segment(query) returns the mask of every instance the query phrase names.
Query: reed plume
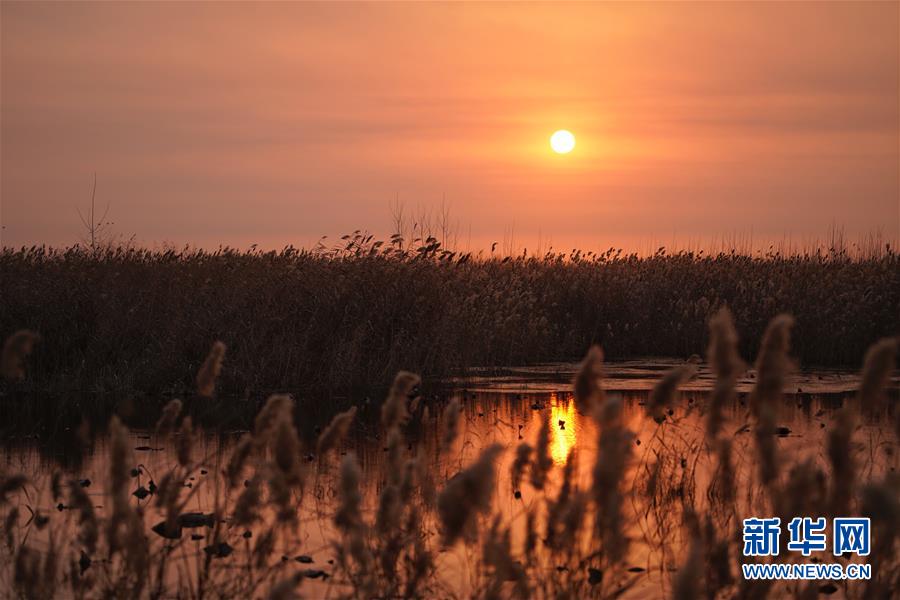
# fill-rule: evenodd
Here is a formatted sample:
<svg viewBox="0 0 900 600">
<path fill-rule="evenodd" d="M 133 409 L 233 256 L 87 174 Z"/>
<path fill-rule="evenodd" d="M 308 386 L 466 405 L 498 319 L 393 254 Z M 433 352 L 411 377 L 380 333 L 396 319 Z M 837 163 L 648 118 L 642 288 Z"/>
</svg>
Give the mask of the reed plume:
<svg viewBox="0 0 900 600">
<path fill-rule="evenodd" d="M 709 401 L 709 410 L 707 420 L 707 435 L 709 440 L 714 440 L 718 435 L 724 420 L 723 411 L 725 407 L 734 403 L 736 383 L 745 366 L 738 353 L 737 346 L 738 338 L 730 311 L 723 306 L 709 321 L 710 341 L 707 353 L 707 359 L 716 377 Z"/>
<path fill-rule="evenodd" d="M 217 340 L 212 346 L 203 364 L 198 372 L 196 379 L 197 391 L 200 396 L 211 398 L 214 394 L 216 381 L 220 373 L 226 349 L 225 343 Z"/>
<path fill-rule="evenodd" d="M 158 420 L 155 428 L 156 434 L 164 436 L 173 431 L 177 420 L 182 411 L 182 402 L 176 398 L 167 403 L 163 409 L 160 419 Z"/>
<path fill-rule="evenodd" d="M 774 483 L 778 477 L 779 467 L 775 436 L 779 405 L 782 397 L 782 393 L 791 364 L 788 354 L 790 343 L 790 331 L 794 322 L 791 316 L 783 314 L 775 317 L 769 324 L 765 332 L 756 362 L 757 382 L 750 398 L 751 409 L 756 420 L 754 435 L 760 459 L 760 474 L 762 482 L 768 486 Z"/>
<path fill-rule="evenodd" d="M 359 489 L 361 475 L 358 463 L 353 453 L 348 453 L 341 462 L 339 477 L 339 504 L 334 519 L 336 526 L 341 530 L 347 532 L 360 529 L 362 525 L 361 506 L 362 499 Z"/>
<path fill-rule="evenodd" d="M 255 419 L 253 435 L 257 446 L 264 447 L 268 444 L 270 435 L 279 421 L 290 418 L 293 403 L 290 396 L 282 394 L 274 394 L 268 398 L 265 404 Z"/>
<path fill-rule="evenodd" d="M 898 340 L 894 338 L 885 338 L 875 343 L 867 350 L 862 371 L 859 391 L 857 397 L 862 411 L 872 415 L 883 404 L 884 392 L 894 369 L 898 346 Z"/>
<path fill-rule="evenodd" d="M 279 422 L 275 425 L 274 451 L 275 464 L 289 485 L 299 485 L 302 480 L 302 466 L 300 460 L 300 442 L 293 421 L 292 407 L 287 409 Z"/>
<path fill-rule="evenodd" d="M 257 521 L 260 517 L 259 512 L 261 505 L 261 476 L 257 474 L 249 481 L 247 485 L 238 497 L 235 506 L 233 518 L 236 525 L 241 526 L 247 526 Z"/>
<path fill-rule="evenodd" d="M 187 467 L 191 464 L 193 443 L 195 434 L 190 415 L 183 418 L 176 445 L 178 463 L 183 467 Z"/>
<path fill-rule="evenodd" d="M 441 446 L 444 451 L 448 451 L 458 435 L 460 417 L 462 410 L 458 398 L 454 397 L 448 404 L 443 413 L 443 433 Z"/>
<path fill-rule="evenodd" d="M 531 484 L 535 489 L 542 490 L 546 482 L 547 476 L 553 464 L 552 458 L 549 450 L 550 436 L 550 430 L 549 415 L 542 415 L 542 424 L 537 437 L 535 448 L 535 458 L 531 464 Z"/>
<path fill-rule="evenodd" d="M 348 432 L 357 412 L 357 408 L 355 406 L 334 416 L 331 421 L 318 438 L 316 451 L 319 456 L 323 456 L 331 450 L 338 449 Z"/>
<path fill-rule="evenodd" d="M 513 490 L 518 491 L 521 479 L 526 469 L 531 463 L 531 456 L 533 452 L 533 448 L 526 442 L 522 442 L 517 447 L 514 460 L 511 469 L 511 479 Z"/>
<path fill-rule="evenodd" d="M 416 390 L 421 381 L 418 375 L 401 370 L 396 376 L 391 387 L 387 398 L 381 408 L 381 417 L 383 429 L 388 430 L 405 424 L 409 416 L 407 403 L 417 395 Z"/>
<path fill-rule="evenodd" d="M 69 483 L 69 506 L 76 511 L 78 516 L 78 523 L 80 530 L 78 536 L 88 556 L 92 556 L 95 553 L 99 536 L 99 526 L 94 507 L 89 497 L 79 483 L 72 479 Z"/>
<path fill-rule="evenodd" d="M 593 471 L 592 493 L 597 507 L 596 531 L 602 541 L 603 553 L 610 564 L 618 564 L 626 557 L 629 545 L 629 541 L 624 532 L 624 516 L 622 510 L 624 498 L 621 486 L 631 454 L 632 433 L 621 425 L 621 401 L 616 398 L 607 398 L 598 411 L 598 420 L 600 424 L 600 431 L 597 456 Z"/>
<path fill-rule="evenodd" d="M 647 404 L 647 411 L 649 416 L 658 423 L 662 423 L 665 419 L 665 409 L 671 405 L 674 399 L 678 386 L 692 377 L 696 372 L 696 368 L 691 365 L 684 365 L 669 370 L 654 386 L 650 394 Z"/>
<path fill-rule="evenodd" d="M 242 473 L 247 461 L 254 449 L 254 440 L 251 435 L 245 434 L 241 438 L 233 450 L 225 469 L 224 473 L 230 487 L 234 489 L 240 482 Z"/>
<path fill-rule="evenodd" d="M 447 546 L 451 546 L 463 536 L 475 530 L 477 514 L 489 511 L 495 476 L 494 462 L 504 448 L 497 443 L 484 449 L 474 464 L 452 477 L 439 495 L 437 505 L 438 513 L 443 529 L 443 543 Z"/>
<path fill-rule="evenodd" d="M 591 347 L 580 365 L 573 382 L 573 388 L 576 407 L 580 414 L 592 414 L 596 408 L 603 400 L 603 390 L 601 386 L 602 368 L 604 357 L 602 349 L 596 345 Z"/>
<path fill-rule="evenodd" d="M 5 340 L 0 361 L 0 371 L 5 379 L 12 381 L 17 381 L 25 378 L 25 361 L 41 337 L 33 331 L 23 329 L 15 332 Z"/>
<path fill-rule="evenodd" d="M 0 505 L 5 504 L 8 500 L 7 495 L 12 492 L 21 488 L 28 481 L 27 477 L 21 474 L 16 474 L 12 475 L 8 475 L 0 476 Z"/>
</svg>

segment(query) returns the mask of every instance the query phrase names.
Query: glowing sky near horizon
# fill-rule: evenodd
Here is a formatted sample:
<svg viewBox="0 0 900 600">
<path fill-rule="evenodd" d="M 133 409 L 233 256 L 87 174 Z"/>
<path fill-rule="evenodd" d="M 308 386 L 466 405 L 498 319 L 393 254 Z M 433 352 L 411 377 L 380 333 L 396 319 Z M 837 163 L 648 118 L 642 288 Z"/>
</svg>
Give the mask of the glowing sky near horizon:
<svg viewBox="0 0 900 600">
<path fill-rule="evenodd" d="M 633 246 L 642 240 L 703 239 L 751 231 L 756 239 L 823 236 L 831 224 L 845 227 L 849 236 L 879 229 L 889 238 L 900 238 L 900 3 L 367 4 L 10 3 L 0 3 L 0 169 L 2 244 L 72 244 L 80 234 L 76 206 L 87 207 L 93 172 L 98 176 L 98 203 L 110 202 L 115 232 L 149 246 L 158 243 L 279 247 L 364 229 L 386 237 L 391 229 L 390 203 L 398 196 L 410 213 L 449 205 L 460 244 L 484 248 L 513 235 L 517 246 L 606 248 L 611 245 Z M 563 128 L 577 137 L 576 150 L 563 156 L 550 150 L 548 137 Z"/>
</svg>

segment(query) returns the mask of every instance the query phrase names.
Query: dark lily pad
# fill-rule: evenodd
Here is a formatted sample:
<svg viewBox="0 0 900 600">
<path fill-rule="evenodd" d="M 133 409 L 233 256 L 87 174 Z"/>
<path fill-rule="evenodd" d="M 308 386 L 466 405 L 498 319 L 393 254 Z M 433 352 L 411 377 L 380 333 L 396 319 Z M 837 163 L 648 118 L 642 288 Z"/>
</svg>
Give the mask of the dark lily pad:
<svg viewBox="0 0 900 600">
<path fill-rule="evenodd" d="M 140 501 L 144 499 L 152 493 L 142 485 L 133 492 L 133 496 L 137 497 Z"/>
<path fill-rule="evenodd" d="M 645 571 L 645 569 L 644 568 L 635 566 L 636 567 L 631 567 L 626 570 L 629 572 L 636 573 L 640 573 Z"/>
<path fill-rule="evenodd" d="M 87 569 L 91 566 L 92 562 L 91 558 L 84 552 L 82 551 L 78 562 L 81 574 L 83 575 Z"/>
<path fill-rule="evenodd" d="M 327 577 L 327 573 L 325 571 L 314 569 L 307 569 L 303 571 L 303 576 L 310 579 L 324 578 Z"/>
<path fill-rule="evenodd" d="M 166 539 L 180 539 L 182 536 L 182 528 L 178 525 L 168 527 L 165 520 L 158 523 L 151 528 L 151 531 Z"/>
<path fill-rule="evenodd" d="M 225 542 L 218 542 L 208 546 L 203 549 L 205 553 L 215 558 L 224 558 L 232 554 L 233 550 L 232 546 Z"/>
<path fill-rule="evenodd" d="M 831 595 L 838 591 L 838 589 L 836 585 L 832 583 L 827 583 L 819 587 L 819 593 L 826 595 Z"/>
<path fill-rule="evenodd" d="M 591 567 L 588 570 L 588 583 L 591 585 L 596 585 L 602 582 L 603 576 L 603 571 L 599 569 Z"/>
<path fill-rule="evenodd" d="M 201 512 L 187 512 L 178 516 L 177 520 L 179 527 L 190 528 L 195 528 L 204 526 L 209 527 L 213 527 L 214 523 L 214 514 L 205 514 Z"/>
<path fill-rule="evenodd" d="M 300 555 L 296 557 L 295 556 L 295 560 L 300 563 L 307 564 L 314 562 L 312 557 L 307 555 Z"/>
</svg>

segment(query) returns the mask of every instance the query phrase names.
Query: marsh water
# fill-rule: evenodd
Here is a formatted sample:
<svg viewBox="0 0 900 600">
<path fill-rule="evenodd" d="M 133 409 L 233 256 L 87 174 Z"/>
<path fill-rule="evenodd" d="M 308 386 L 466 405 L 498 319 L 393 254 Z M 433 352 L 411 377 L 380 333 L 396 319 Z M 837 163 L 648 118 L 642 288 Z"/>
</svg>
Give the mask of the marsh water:
<svg viewBox="0 0 900 600">
<path fill-rule="evenodd" d="M 496 464 L 494 510 L 513 525 L 513 547 L 521 545 L 526 514 L 540 494 L 554 495 L 569 455 L 577 456 L 575 484 L 584 490 L 590 487 L 598 440 L 597 422 L 575 410 L 570 384 L 576 365 L 557 364 L 499 371 L 450 381 L 444 393 L 425 397 L 407 434 L 405 455 L 417 458 L 424 476 L 437 491 L 460 470 L 474 461 L 482 449 L 495 442 L 505 448 Z M 642 597 L 666 594 L 672 575 L 684 559 L 685 541 L 667 533 L 666 518 L 640 494 L 651 465 L 660 460 L 660 448 L 675 449 L 664 475 L 674 494 L 702 508 L 715 463 L 704 445 L 705 404 L 713 379 L 703 364 L 694 378 L 683 386 L 662 425 L 647 417 L 644 405 L 649 391 L 665 371 L 682 361 L 634 361 L 607 364 L 603 385 L 609 397 L 622 399 L 624 422 L 634 436 L 633 453 L 625 487 L 630 493 L 627 530 L 633 542 L 627 560 L 629 577 L 640 579 L 629 594 Z M 794 374 L 787 384 L 779 418 L 778 452 L 785 462 L 797 463 L 806 458 L 826 467 L 825 437 L 837 410 L 855 392 L 859 377 L 847 371 L 810 371 Z M 314 597 L 332 595 L 333 548 L 339 456 L 316 457 L 304 450 L 307 473 L 297 540 L 288 547 L 277 547 L 271 559 L 289 569 L 307 569 L 316 579 L 304 584 L 305 593 Z M 67 458 L 41 448 L 41 441 L 7 440 L 2 453 L 2 471 L 24 473 L 30 480 L 17 525 L 23 533 L 33 526 L 34 514 L 49 517 L 51 526 L 68 508 L 51 497 L 49 478 Z M 227 430 L 201 434 L 192 448 L 198 467 L 183 483 L 190 499 L 184 510 L 210 514 L 217 498 L 225 494 L 219 474 L 243 430 Z M 389 468 L 384 439 L 361 417 L 339 454 L 355 453 L 362 469 L 364 505 L 371 517 Z M 423 527 L 435 532 L 436 570 L 443 596 L 466 596 L 476 572 L 464 547 L 439 548 L 438 522 L 432 509 L 422 511 Z M 516 490 L 510 475 L 516 447 L 525 440 L 533 445 L 544 422 L 550 425 L 549 451 L 553 461 L 549 486 L 541 493 L 524 483 Z M 755 379 L 752 370 L 738 383 L 738 401 L 728 408 L 726 427 L 733 439 L 736 476 L 740 486 L 756 467 L 746 401 Z M 147 431 L 131 430 L 135 490 L 146 489 L 176 461 L 176 450 Z M 857 432 L 864 479 L 897 466 L 895 433 L 882 419 L 868 419 Z M 109 469 L 106 439 L 100 437 L 90 446 L 76 471 L 68 474 L 81 481 L 102 517 L 108 500 L 103 486 Z M 202 526 L 187 531 L 180 547 L 185 570 L 199 563 L 213 530 Z M 442 450 L 440 414 L 454 396 L 462 405 L 459 436 L 450 451 Z M 225 514 L 225 536 L 237 553 L 251 550 L 254 529 L 230 527 Z M 148 528 L 161 519 L 152 495 L 130 500 L 143 508 Z M 47 543 L 36 530 L 32 535 L 34 544 Z M 423 492 L 422 504 L 433 507 L 433 499 Z M 546 564 L 548 577 L 556 576 L 554 565 Z M 898 380 L 893 378 L 890 392 L 896 396 Z"/>
</svg>

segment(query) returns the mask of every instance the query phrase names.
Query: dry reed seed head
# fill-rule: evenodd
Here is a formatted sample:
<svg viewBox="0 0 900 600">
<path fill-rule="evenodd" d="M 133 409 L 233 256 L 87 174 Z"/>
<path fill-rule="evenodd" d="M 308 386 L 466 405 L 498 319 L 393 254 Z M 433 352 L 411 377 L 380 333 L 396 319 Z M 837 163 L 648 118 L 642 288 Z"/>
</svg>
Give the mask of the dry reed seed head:
<svg viewBox="0 0 900 600">
<path fill-rule="evenodd" d="M 12 553 L 15 548 L 15 533 L 16 525 L 18 521 L 19 513 L 18 507 L 13 507 L 7 514 L 4 520 L 4 539 L 5 539 L 8 551 Z"/>
<path fill-rule="evenodd" d="M 401 479 L 403 474 L 403 462 L 404 440 L 403 435 L 399 429 L 395 427 L 388 432 L 386 449 L 388 454 L 386 463 L 387 471 L 387 480 L 394 485 L 399 485 Z"/>
<path fill-rule="evenodd" d="M 215 389 L 216 380 L 220 373 L 226 349 L 225 343 L 217 340 L 213 345 L 203 364 L 198 372 L 196 379 L 197 391 L 200 396 L 209 397 L 213 396 Z"/>
<path fill-rule="evenodd" d="M 12 381 L 18 381 L 24 379 L 26 374 L 25 365 L 26 360 L 33 350 L 35 344 L 39 342 L 40 336 L 35 332 L 23 329 L 15 332 L 5 340 L 0 361 L 0 371 L 5 379 Z"/>
<path fill-rule="evenodd" d="M 276 424 L 274 447 L 275 463 L 289 484 L 295 485 L 300 483 L 302 479 L 302 468 L 300 460 L 301 449 L 296 429 L 294 426 L 291 411 L 285 417 Z"/>
<path fill-rule="evenodd" d="M 282 394 L 276 394 L 269 397 L 257 416 L 254 423 L 254 439 L 258 447 L 265 447 L 268 443 L 270 434 L 278 422 L 283 419 L 291 419 L 293 407 L 293 402 L 290 396 Z"/>
<path fill-rule="evenodd" d="M 79 539 L 83 545 L 88 555 L 92 555 L 95 551 L 99 537 L 99 526 L 93 504 L 85 491 L 77 481 L 73 480 L 69 482 L 69 505 L 72 509 L 76 510 L 78 515 L 79 535 Z"/>
<path fill-rule="evenodd" d="M 182 481 L 176 477 L 176 470 L 172 469 L 164 475 L 159 485 L 156 496 L 156 503 L 158 507 L 161 507 L 165 516 L 165 531 L 171 533 L 179 531 L 181 526 L 178 523 L 179 509 L 178 505 L 180 496 L 183 488 Z"/>
<path fill-rule="evenodd" d="M 56 502 L 62 495 L 62 473 L 59 471 L 54 471 L 51 478 L 51 493 L 53 501 Z"/>
<path fill-rule="evenodd" d="M 566 503 L 566 507 L 561 516 L 562 526 L 562 530 L 560 540 L 561 545 L 565 547 L 573 547 L 576 543 L 578 534 L 584 521 L 587 510 L 588 496 L 583 493 L 578 492 L 573 494 L 570 501 Z"/>
<path fill-rule="evenodd" d="M 608 398 L 600 411 L 600 421 L 603 426 L 600 431 L 598 449 L 593 471 L 592 493 L 599 513 L 596 522 L 596 530 L 602 541 L 605 557 L 612 564 L 617 564 L 623 560 L 627 553 L 629 541 L 624 532 L 624 517 L 622 513 L 623 497 L 621 486 L 632 451 L 632 433 L 621 426 L 621 403 L 618 399 Z"/>
<path fill-rule="evenodd" d="M 276 469 L 271 469 L 268 480 L 269 496 L 269 500 L 277 508 L 276 519 L 281 523 L 297 524 L 297 509 L 293 504 L 293 498 L 288 480 L 284 473 Z"/>
<path fill-rule="evenodd" d="M 191 417 L 187 415 L 182 422 L 176 444 L 178 462 L 182 467 L 186 467 L 190 465 L 191 461 L 194 433 Z"/>
<path fill-rule="evenodd" d="M 14 586 L 21 596 L 25 598 L 38 598 L 42 597 L 40 559 L 40 553 L 32 549 L 26 545 L 22 545 L 16 553 L 14 571 Z"/>
<path fill-rule="evenodd" d="M 790 346 L 790 332 L 795 320 L 790 315 L 782 314 L 775 317 L 766 328 L 756 363 L 757 381 L 750 398 L 751 407 L 758 418 L 764 406 L 773 411 L 777 410 L 787 375 L 792 366 L 788 353 Z M 773 414 L 772 419 L 776 418 L 778 414 Z"/>
<path fill-rule="evenodd" d="M 274 550 L 276 538 L 275 537 L 275 528 L 269 528 L 261 535 L 257 537 L 252 551 L 255 567 L 259 569 L 263 568 L 267 563 L 269 558 Z"/>
<path fill-rule="evenodd" d="M 647 411 L 649 416 L 659 423 L 665 421 L 665 409 L 671 405 L 674 399 L 679 385 L 693 377 L 696 373 L 696 368 L 692 365 L 684 365 L 672 369 L 665 374 L 654 386 L 650 394 L 647 404 Z"/>
<path fill-rule="evenodd" d="M 870 414 L 874 413 L 883 404 L 884 392 L 895 366 L 898 344 L 897 338 L 885 338 L 872 345 L 867 351 L 864 362 L 858 395 L 859 402 L 862 410 Z"/>
<path fill-rule="evenodd" d="M 523 546 L 523 553 L 530 563 L 537 545 L 538 538 L 537 517 L 537 512 L 533 507 L 528 510 L 526 518 L 526 531 Z"/>
<path fill-rule="evenodd" d="M 110 422 L 109 432 L 110 436 L 110 493 L 115 503 L 127 505 L 128 491 L 132 461 L 131 448 L 128 437 L 128 430 L 121 422 L 117 416 L 113 416 Z"/>
<path fill-rule="evenodd" d="M 514 461 L 511 468 L 511 478 L 512 486 L 514 491 L 519 489 L 522 476 L 525 470 L 531 463 L 531 456 L 534 450 L 527 442 L 522 442 L 517 447 Z"/>
<path fill-rule="evenodd" d="M 421 537 L 422 536 L 416 535 L 413 541 L 413 549 L 409 572 L 403 597 L 408 598 L 416 598 L 422 595 L 418 590 L 420 582 L 430 575 L 434 567 L 434 562 L 431 554 L 427 549 Z M 411 519 L 415 518 L 415 522 L 418 522 L 418 515 L 413 507 L 411 511 Z"/>
<path fill-rule="evenodd" d="M 400 493 L 398 487 L 390 484 L 384 487 L 380 495 L 376 516 L 375 524 L 377 532 L 382 535 L 386 535 L 392 532 L 399 526 L 402 512 L 402 505 L 400 499 Z"/>
<path fill-rule="evenodd" d="M 723 307 L 709 321 L 710 341 L 707 351 L 707 361 L 718 378 L 728 380 L 736 379 L 746 367 L 737 350 L 738 338 L 731 313 L 727 308 Z"/>
<path fill-rule="evenodd" d="M 254 447 L 253 437 L 249 434 L 245 434 L 235 447 L 226 466 L 225 475 L 231 488 L 236 487 L 241 481 L 241 477 L 244 467 L 252 452 Z"/>
<path fill-rule="evenodd" d="M 341 463 L 339 475 L 339 504 L 334 519 L 338 528 L 344 531 L 349 531 L 361 528 L 362 524 L 361 505 L 362 498 L 359 489 L 361 474 L 355 453 L 349 452 L 344 457 Z"/>
<path fill-rule="evenodd" d="M 418 375 L 401 370 L 395 377 L 387 398 L 381 409 L 382 426 L 387 430 L 404 425 L 409 417 L 407 403 L 417 395 L 416 391 L 421 381 Z"/>
<path fill-rule="evenodd" d="M 146 583 L 149 569 L 149 541 L 144 531 L 142 517 L 133 511 L 129 511 L 126 515 L 124 531 L 123 547 L 126 568 L 132 579 L 132 591 L 137 597 L 141 596 L 140 591 Z"/>
<path fill-rule="evenodd" d="M 581 364 L 573 382 L 573 388 L 576 408 L 580 414 L 593 414 L 595 407 L 603 402 L 603 392 L 601 384 L 604 356 L 601 348 L 595 345 L 591 347 Z"/>
<path fill-rule="evenodd" d="M 248 484 L 238 497 L 235 505 L 234 514 L 234 523 L 239 526 L 244 526 L 252 524 L 259 519 L 259 510 L 261 506 L 261 482 L 258 473 L 250 480 Z"/>
<path fill-rule="evenodd" d="M 444 410 L 442 422 L 443 428 L 442 449 L 446 451 L 450 449 L 458 434 L 459 425 L 461 413 L 461 406 L 458 398 L 453 398 Z"/>
<path fill-rule="evenodd" d="M 8 495 L 22 488 L 28 480 L 28 478 L 21 474 L 17 474 L 0 477 L 0 505 L 5 504 L 8 500 Z"/>
<path fill-rule="evenodd" d="M 607 397 L 602 404 L 598 406 L 595 415 L 596 420 L 600 423 L 603 428 L 612 429 L 617 428 L 621 426 L 622 406 L 622 402 L 620 398 L 612 397 Z"/>
<path fill-rule="evenodd" d="M 475 528 L 477 514 L 489 511 L 495 477 L 494 462 L 504 448 L 498 444 L 494 444 L 484 449 L 475 463 L 449 480 L 443 491 L 439 494 L 437 503 L 438 515 L 443 527 L 443 540 L 445 545 L 450 546 L 469 530 Z"/>
<path fill-rule="evenodd" d="M 723 413 L 724 408 L 735 400 L 735 386 L 738 378 L 746 367 L 738 353 L 737 346 L 738 338 L 730 311 L 723 306 L 709 321 L 710 341 L 707 353 L 707 360 L 716 376 L 716 380 L 710 398 L 707 421 L 707 438 L 713 440 L 718 436 L 724 420 Z"/>
<path fill-rule="evenodd" d="M 167 435 L 174 430 L 175 424 L 182 410 L 183 406 L 181 401 L 177 399 L 173 399 L 167 403 L 163 409 L 161 416 L 156 425 L 156 431 L 157 435 Z"/>
<path fill-rule="evenodd" d="M 754 437 L 759 460 L 759 470 L 761 481 L 764 485 L 769 486 L 775 483 L 779 476 L 780 468 L 777 455 L 777 448 L 775 435 L 774 419 L 767 419 L 761 419 L 754 432 Z"/>
<path fill-rule="evenodd" d="M 537 438 L 535 449 L 535 459 L 531 465 L 531 484 L 535 489 L 542 490 L 546 482 L 547 476 L 553 464 L 549 446 L 550 442 L 550 415 L 542 415 L 542 425 Z"/>
<path fill-rule="evenodd" d="M 403 468 L 403 475 L 401 479 L 399 489 L 400 495 L 400 499 L 403 504 L 407 504 L 412 500 L 416 487 L 419 476 L 420 463 L 417 459 L 413 458 L 406 461 Z"/>
<path fill-rule="evenodd" d="M 894 552 L 894 540 L 900 536 L 900 477 L 895 473 L 890 473 L 881 481 L 877 481 L 864 486 L 861 493 L 861 514 L 870 518 L 875 529 L 875 543 L 882 559 L 890 558 L 885 554 Z"/>
<path fill-rule="evenodd" d="M 725 505 L 734 510 L 733 502 L 736 494 L 735 481 L 735 474 L 732 462 L 732 444 L 731 440 L 725 439 L 720 439 L 716 447 L 718 460 L 718 469 L 717 474 L 719 485 L 721 499 Z"/>
<path fill-rule="evenodd" d="M 357 412 L 357 408 L 355 406 L 334 416 L 330 423 L 325 429 L 319 437 L 317 441 L 317 455 L 322 456 L 334 449 L 338 449 L 348 433 Z"/>
</svg>

